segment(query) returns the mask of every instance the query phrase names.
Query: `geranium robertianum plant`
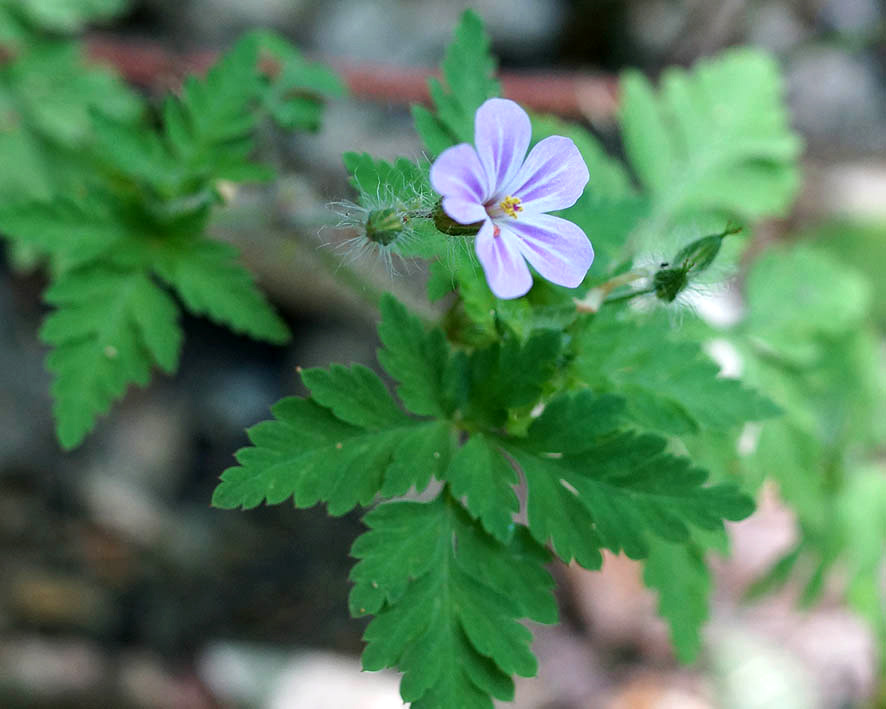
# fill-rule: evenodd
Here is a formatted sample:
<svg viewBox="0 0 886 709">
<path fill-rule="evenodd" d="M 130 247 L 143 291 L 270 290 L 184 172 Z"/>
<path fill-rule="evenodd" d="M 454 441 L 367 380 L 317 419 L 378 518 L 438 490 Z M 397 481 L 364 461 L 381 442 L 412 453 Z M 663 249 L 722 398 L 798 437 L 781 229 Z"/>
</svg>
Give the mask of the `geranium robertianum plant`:
<svg viewBox="0 0 886 709">
<path fill-rule="evenodd" d="M 434 107 L 412 110 L 426 156 L 387 162 L 357 152 L 344 155 L 357 202 L 341 205 L 352 245 L 384 258 L 426 261 L 428 298 L 442 303 L 438 322 L 427 322 L 390 295 L 381 296 L 378 361 L 394 390 L 374 371 L 359 364 L 301 371 L 309 396 L 285 398 L 273 408 L 274 419 L 249 429 L 251 443 L 223 475 L 212 502 L 223 509 L 294 501 L 299 508 L 323 502 L 333 516 L 367 505 L 367 532 L 355 542 L 350 605 L 354 617 L 373 616 L 366 630 L 365 668 L 399 667 L 403 698 L 422 708 L 484 707 L 513 696 L 513 676 L 535 674 L 530 632 L 520 621 L 557 622 L 548 563 L 555 558 L 597 570 L 605 549 L 644 561 L 644 582 L 656 591 L 680 660 L 697 656 L 712 580 L 704 555 L 729 549 L 723 523 L 750 515 L 754 490 L 765 475 L 773 475 L 797 513 L 803 537 L 759 587 L 781 583 L 800 558 L 817 561 L 805 595 L 813 597 L 841 552 L 850 560 L 850 599 L 886 640 L 877 585 L 886 505 L 884 477 L 869 465 L 857 476 L 860 422 L 879 420 L 869 395 L 875 338 L 861 326 L 870 296 L 862 278 L 818 252 L 769 253 L 748 277 L 748 317 L 728 331 L 716 333 L 686 310 L 695 292 L 717 286 L 736 266 L 756 220 L 786 212 L 798 185 L 798 140 L 787 127 L 777 67 L 764 53 L 743 49 L 664 75 L 658 92 L 637 72 L 621 78 L 620 128 L 630 169 L 607 155 L 588 130 L 547 117 L 529 116 L 516 103 L 501 98 L 481 21 L 470 11 L 464 15 L 443 64 L 443 81 L 430 80 Z M 318 127 L 324 99 L 342 91 L 335 76 L 274 35 L 254 32 L 242 40 L 201 80 L 193 79 L 157 113 L 105 72 L 69 61 L 80 49 L 56 34 L 87 20 L 98 9 L 61 12 L 57 4 L 0 1 L 0 40 L 9 51 L 0 65 L 0 95 L 21 117 L 0 139 L 18 158 L 0 165 L 0 226 L 20 262 L 50 264 L 49 315 L 40 335 L 49 346 L 58 434 L 63 446 L 76 447 L 130 383 L 147 383 L 152 365 L 174 371 L 181 346 L 180 305 L 255 338 L 283 342 L 288 332 L 229 248 L 209 238 L 207 225 L 231 183 L 268 178 L 270 171 L 252 161 L 253 136 L 263 115 L 292 130 Z M 713 334 L 728 338 L 745 358 L 749 378 L 779 403 L 722 376 L 702 348 Z M 857 394 L 840 421 L 810 419 L 849 386 Z M 740 456 L 736 443 L 747 422 L 767 420 L 753 452 Z M 29 92 L 36 74 L 55 86 L 55 114 Z M 821 449 L 827 470 L 803 456 Z"/>
<path fill-rule="evenodd" d="M 513 698 L 513 676 L 536 673 L 530 633 L 520 620 L 556 623 L 557 611 L 547 564 L 554 558 L 597 570 L 604 549 L 646 561 L 646 582 L 660 593 L 660 611 L 671 622 L 677 654 L 687 661 L 696 655 L 711 582 L 703 553 L 727 548 L 723 520 L 741 520 L 753 511 L 753 501 L 726 469 L 709 474 L 680 452 L 697 436 L 736 434 L 746 422 L 776 415 L 779 408 L 737 381 L 722 378 L 694 339 L 674 326 L 668 308 L 720 259 L 734 264 L 744 224 L 786 208 L 796 186 L 797 139 L 787 130 L 775 67 L 758 53 L 738 51 L 668 79 L 688 106 L 694 101 L 697 138 L 637 74 L 625 79 L 623 117 L 627 151 L 643 187 L 635 188 L 622 165 L 607 157 L 585 130 L 540 117 L 533 122 L 517 103 L 499 98 L 481 22 L 467 12 L 442 67 L 447 86 L 432 80 L 435 109 L 415 108 L 416 124 L 431 160 L 383 162 L 367 155 L 345 154 L 359 203 L 347 214 L 360 239 L 394 257 L 429 261 L 428 297 L 450 301 L 438 324 L 427 324 L 389 294 L 381 297 L 378 362 L 395 391 L 374 371 L 360 364 L 299 371 L 310 395 L 283 399 L 273 409 L 274 418 L 248 430 L 252 445 L 237 453 L 238 465 L 224 472 L 212 502 L 223 509 L 293 501 L 298 508 L 323 502 L 334 516 L 368 505 L 367 532 L 354 543 L 350 610 L 355 617 L 374 616 L 365 632 L 364 668 L 397 667 L 403 674 L 400 694 L 416 708 L 491 707 L 493 698 Z M 760 119 L 749 126 L 722 112 L 738 77 L 755 82 Z M 753 177 L 768 188 L 742 199 Z"/>
</svg>

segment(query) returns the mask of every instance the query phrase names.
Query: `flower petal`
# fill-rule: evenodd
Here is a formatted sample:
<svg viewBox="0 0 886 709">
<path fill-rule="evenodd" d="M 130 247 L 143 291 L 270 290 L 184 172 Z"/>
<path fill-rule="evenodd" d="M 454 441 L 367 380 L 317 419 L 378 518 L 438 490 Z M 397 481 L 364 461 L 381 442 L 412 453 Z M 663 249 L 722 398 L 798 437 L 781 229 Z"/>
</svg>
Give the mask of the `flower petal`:
<svg viewBox="0 0 886 709">
<path fill-rule="evenodd" d="M 445 149 L 430 168 L 430 178 L 433 188 L 444 197 L 452 197 L 482 205 L 485 200 L 487 189 L 486 175 L 475 150 L 471 145 L 464 143 Z"/>
<path fill-rule="evenodd" d="M 542 277 L 556 284 L 571 288 L 578 286 L 584 278 L 594 259 L 594 252 L 590 242 L 582 229 L 572 222 L 552 215 L 544 214 L 534 214 L 518 220 L 510 220 L 507 227 L 518 237 L 519 251 Z"/>
<path fill-rule="evenodd" d="M 500 189 L 508 185 L 518 172 L 525 156 L 531 139 L 531 124 L 527 113 L 515 102 L 507 99 L 493 98 L 483 103 L 475 113 L 475 146 L 481 162 L 486 172 L 488 185 L 490 190 L 486 196 L 487 200 L 494 197 L 505 197 L 498 194 Z"/>
<path fill-rule="evenodd" d="M 510 195 L 520 198 L 525 210 L 538 213 L 562 209 L 572 206 L 581 195 L 589 178 L 588 169 L 580 153 L 572 140 L 562 136 L 549 136 L 535 145 L 507 190 Z"/>
<path fill-rule="evenodd" d="M 532 276 L 519 250 L 519 239 L 501 226 L 498 237 L 494 235 L 496 225 L 488 218 L 475 239 L 475 251 L 484 270 L 489 287 L 496 296 L 503 299 L 517 298 L 525 294 L 532 287 Z"/>
<path fill-rule="evenodd" d="M 442 207 L 445 213 L 451 218 L 461 224 L 470 224 L 487 219 L 487 214 L 482 204 L 457 197 L 444 197 L 442 201 Z"/>
</svg>

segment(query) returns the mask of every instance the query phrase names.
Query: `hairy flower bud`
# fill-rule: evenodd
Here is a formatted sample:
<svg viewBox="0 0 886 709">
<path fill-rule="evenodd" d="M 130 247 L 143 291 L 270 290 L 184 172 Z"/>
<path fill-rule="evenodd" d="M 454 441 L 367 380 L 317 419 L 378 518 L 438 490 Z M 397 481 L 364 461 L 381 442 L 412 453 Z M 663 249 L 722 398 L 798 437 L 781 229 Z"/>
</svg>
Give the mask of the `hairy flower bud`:
<svg viewBox="0 0 886 709">
<path fill-rule="evenodd" d="M 689 282 L 688 271 L 681 267 L 675 268 L 662 268 L 656 272 L 653 278 L 653 287 L 656 297 L 667 302 L 672 302 L 677 296 L 681 292 L 685 289 Z"/>
<path fill-rule="evenodd" d="M 722 233 L 707 235 L 696 240 L 681 249 L 670 264 L 664 262 L 654 276 L 652 286 L 657 298 L 671 303 L 689 284 L 692 278 L 705 270 L 712 264 L 719 252 L 724 238 L 728 235 L 738 233 L 742 228 L 729 223 Z"/>
<path fill-rule="evenodd" d="M 382 246 L 390 245 L 402 234 L 404 227 L 404 217 L 392 208 L 370 210 L 367 216 L 365 228 L 366 239 Z"/>
</svg>

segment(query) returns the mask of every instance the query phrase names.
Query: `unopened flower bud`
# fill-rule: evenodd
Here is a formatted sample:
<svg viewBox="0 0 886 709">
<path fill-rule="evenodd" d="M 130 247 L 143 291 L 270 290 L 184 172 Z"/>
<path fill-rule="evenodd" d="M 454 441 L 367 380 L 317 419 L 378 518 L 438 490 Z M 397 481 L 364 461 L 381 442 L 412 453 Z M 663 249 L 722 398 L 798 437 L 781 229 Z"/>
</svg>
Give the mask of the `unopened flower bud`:
<svg viewBox="0 0 886 709">
<path fill-rule="evenodd" d="M 658 298 L 667 302 L 671 302 L 688 286 L 691 279 L 696 275 L 704 271 L 712 264 L 719 252 L 724 238 L 728 235 L 738 233 L 742 228 L 729 223 L 722 233 L 707 235 L 696 240 L 681 249 L 676 255 L 671 265 L 663 263 L 653 278 L 653 290 Z"/>
<path fill-rule="evenodd" d="M 703 237 L 691 243 L 679 251 L 674 259 L 675 263 L 685 264 L 689 271 L 695 273 L 701 272 L 708 268 L 717 256 L 721 246 L 723 234 L 716 234 Z"/>
<path fill-rule="evenodd" d="M 681 292 L 685 289 L 689 282 L 688 271 L 681 267 L 674 268 L 662 268 L 656 272 L 653 278 L 653 287 L 656 297 L 667 302 L 672 302 L 677 296 Z"/>
<path fill-rule="evenodd" d="M 379 245 L 386 246 L 394 242 L 402 233 L 404 226 L 404 218 L 393 207 L 369 211 L 365 227 L 366 238 Z"/>
</svg>

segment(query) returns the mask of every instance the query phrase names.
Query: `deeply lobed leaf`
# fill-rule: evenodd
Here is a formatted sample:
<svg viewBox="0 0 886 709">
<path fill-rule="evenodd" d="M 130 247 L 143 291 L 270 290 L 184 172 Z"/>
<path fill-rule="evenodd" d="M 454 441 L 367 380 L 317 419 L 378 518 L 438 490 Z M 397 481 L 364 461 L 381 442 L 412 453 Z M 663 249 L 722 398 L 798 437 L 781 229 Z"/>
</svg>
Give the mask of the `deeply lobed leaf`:
<svg viewBox="0 0 886 709">
<path fill-rule="evenodd" d="M 525 616 L 541 622 L 555 622 L 557 613 L 550 589 L 553 581 L 543 567 L 547 553 L 523 533 L 506 546 L 483 533 L 451 498 L 442 496 L 430 503 L 395 502 L 383 505 L 369 513 L 364 520 L 371 530 L 356 541 L 351 553 L 360 560 L 350 575 L 355 584 L 350 598 L 354 615 L 376 614 L 366 631 L 367 646 L 363 659 L 366 670 L 398 665 L 404 674 L 400 694 L 415 706 L 492 707 L 490 696 L 507 700 L 514 696 L 510 674 L 533 675 L 537 664 L 529 649 L 530 633 L 515 620 Z M 390 559 L 404 559 L 402 564 L 391 564 Z"/>
<path fill-rule="evenodd" d="M 657 591 L 659 614 L 669 622 L 672 641 L 680 662 L 691 662 L 695 660 L 701 647 L 701 629 L 709 615 L 709 597 L 713 584 L 710 571 L 700 548 L 694 544 L 676 544 L 658 540 L 650 544 L 649 555 L 644 566 L 644 581 L 647 586 Z"/>
<path fill-rule="evenodd" d="M 783 99 L 780 75 L 775 61 L 759 50 L 737 49 L 698 63 L 691 72 L 672 68 L 664 74 L 658 96 L 643 75 L 630 71 L 622 77 L 620 114 L 626 152 L 645 188 L 653 195 L 658 226 L 690 211 L 723 211 L 746 218 L 782 213 L 790 205 L 800 182 L 796 162 L 801 147 L 798 137 L 790 131 Z"/>
<path fill-rule="evenodd" d="M 413 105 L 413 115 L 417 131 L 431 155 L 437 155 L 452 144 L 463 142 L 473 143 L 474 131 L 474 116 L 477 108 L 487 99 L 499 94 L 499 84 L 493 77 L 495 62 L 489 51 L 490 42 L 479 15 L 468 9 L 462 15 L 441 66 L 446 86 L 434 78 L 429 81 L 430 92 L 436 112 L 432 113 L 424 107 Z"/>
<path fill-rule="evenodd" d="M 213 497 L 213 505 L 224 508 L 254 507 L 266 500 L 270 504 L 277 504 L 292 496 L 297 507 L 309 507 L 325 501 L 331 514 L 343 514 L 358 504 L 367 505 L 381 490 L 388 494 L 402 494 L 413 486 L 422 491 L 434 476 L 440 478 L 450 459 L 454 441 L 451 429 L 445 422 L 414 420 L 399 410 L 377 375 L 359 364 L 350 369 L 336 365 L 327 370 L 312 369 L 302 372 L 303 381 L 312 391 L 312 399 L 287 398 L 273 408 L 275 420 L 261 423 L 247 431 L 253 446 L 237 452 L 238 466 L 225 471 Z"/>
<path fill-rule="evenodd" d="M 227 326 L 235 332 L 276 343 L 285 342 L 289 337 L 288 327 L 273 310 L 247 270 L 238 262 L 236 249 L 228 245 L 205 239 L 187 239 L 167 244 L 167 248 L 155 253 L 154 265 L 159 275 L 174 288 L 188 309 L 195 314 L 207 316 L 215 322 Z"/>
<path fill-rule="evenodd" d="M 638 317 L 604 311 L 596 316 L 576 338 L 577 356 L 573 364 L 575 375 L 596 391 L 616 393 L 625 397 L 629 416 L 643 427 L 678 435 L 704 430 L 721 431 L 743 425 L 746 421 L 763 419 L 777 414 L 780 410 L 767 399 L 742 385 L 739 381 L 720 377 L 718 368 L 694 341 L 675 339 L 663 318 L 647 317 L 638 322 Z"/>
<path fill-rule="evenodd" d="M 130 383 L 147 384 L 152 362 L 169 373 L 176 368 L 183 334 L 178 324 L 178 309 L 171 298 L 142 273 L 113 271 L 98 266 L 66 273 L 45 294 L 46 300 L 57 308 L 46 320 L 40 332 L 41 339 L 54 347 L 46 362 L 54 377 L 52 390 L 59 440 L 66 449 L 78 445 L 93 426 L 97 417 L 107 411 L 111 403 L 122 395 Z"/>
<path fill-rule="evenodd" d="M 277 124 L 289 130 L 304 130 L 315 131 L 319 128 L 327 99 L 341 96 L 346 92 L 342 80 L 328 67 L 319 63 L 309 61 L 286 39 L 271 32 L 259 31 L 248 35 L 258 43 L 260 64 L 270 64 L 265 70 L 266 76 L 261 84 L 260 94 L 262 104 Z"/>
<path fill-rule="evenodd" d="M 526 442 L 502 442 L 526 477 L 528 492 L 527 510 L 529 529 L 539 542 L 551 542 L 560 557 L 567 561 L 574 557 L 587 568 L 596 568 L 600 564 L 599 548 L 604 547 L 638 559 L 648 556 L 650 539 L 686 543 L 692 527 L 708 530 L 720 530 L 724 519 L 741 520 L 753 511 L 753 502 L 731 485 L 704 486 L 707 473 L 691 466 L 687 459 L 675 457 L 665 452 L 666 441 L 656 436 L 636 434 L 615 429 L 605 433 L 590 426 L 583 443 L 569 433 L 552 435 L 564 413 L 590 404 L 588 393 L 578 395 L 574 401 L 553 402 L 530 427 Z M 614 404 L 605 399 L 599 409 L 617 415 Z"/>
<path fill-rule="evenodd" d="M 442 331 L 436 328 L 426 333 L 423 323 L 392 296 L 385 294 L 382 298 L 380 305 L 382 320 L 378 327 L 379 336 L 385 348 L 378 351 L 379 362 L 386 372 L 399 383 L 397 394 L 409 410 L 418 415 L 444 417 L 451 413 L 446 377 L 449 360 L 449 349 Z"/>
<path fill-rule="evenodd" d="M 350 182 L 360 193 L 360 202 L 369 209 L 381 205 L 391 206 L 399 204 L 403 209 L 415 208 L 428 199 L 431 192 L 427 169 L 405 158 L 399 158 L 392 163 L 374 158 L 366 153 L 345 152 L 342 159 L 350 176 Z"/>
</svg>

